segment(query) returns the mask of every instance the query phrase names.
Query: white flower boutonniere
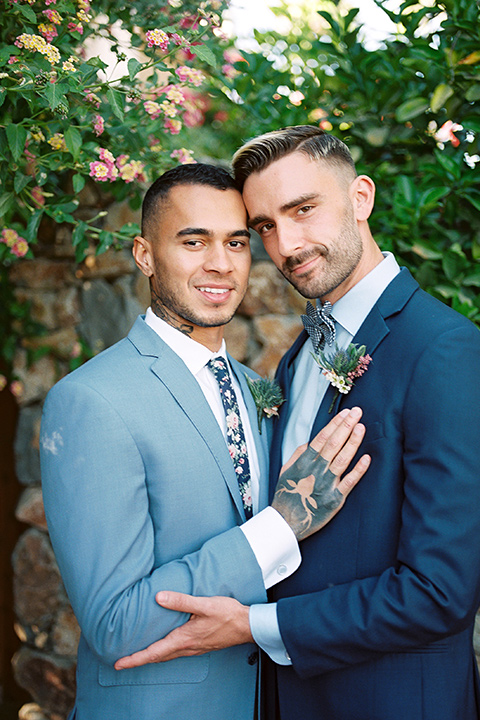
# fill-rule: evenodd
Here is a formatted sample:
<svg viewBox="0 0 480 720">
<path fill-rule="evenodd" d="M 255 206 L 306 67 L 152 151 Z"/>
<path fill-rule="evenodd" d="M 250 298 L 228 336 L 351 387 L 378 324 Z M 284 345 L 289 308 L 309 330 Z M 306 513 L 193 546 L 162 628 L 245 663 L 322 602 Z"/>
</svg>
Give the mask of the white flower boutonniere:
<svg viewBox="0 0 480 720">
<path fill-rule="evenodd" d="M 246 380 L 253 397 L 257 410 L 257 416 L 259 433 L 261 434 L 261 424 L 264 413 L 267 417 L 278 416 L 278 410 L 280 406 L 284 401 L 281 389 L 277 381 L 272 379 L 264 378 L 252 379 L 245 373 Z"/>
<path fill-rule="evenodd" d="M 350 343 L 345 350 L 339 349 L 337 344 L 335 344 L 335 349 L 328 357 L 324 352 L 320 352 L 319 355 L 312 353 L 313 358 L 322 369 L 324 374 L 336 390 L 335 394 L 329 409 L 329 413 L 332 411 L 334 403 L 339 394 L 347 394 L 352 389 L 355 380 L 365 373 L 372 358 L 366 353 L 366 345 L 359 346 Z"/>
</svg>

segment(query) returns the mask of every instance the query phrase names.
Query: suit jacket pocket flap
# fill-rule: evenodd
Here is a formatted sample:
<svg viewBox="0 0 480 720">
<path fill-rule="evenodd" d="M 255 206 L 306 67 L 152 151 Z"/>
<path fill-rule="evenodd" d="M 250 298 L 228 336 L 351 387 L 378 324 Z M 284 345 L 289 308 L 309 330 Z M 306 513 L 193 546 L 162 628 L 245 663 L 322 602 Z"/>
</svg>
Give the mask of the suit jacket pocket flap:
<svg viewBox="0 0 480 720">
<path fill-rule="evenodd" d="M 200 683 L 206 679 L 209 669 L 209 654 L 201 656 L 175 659 L 167 662 L 147 665 L 141 667 L 117 671 L 112 667 L 102 664 L 99 668 L 99 685 L 105 686 L 144 685 L 173 684 Z"/>
</svg>

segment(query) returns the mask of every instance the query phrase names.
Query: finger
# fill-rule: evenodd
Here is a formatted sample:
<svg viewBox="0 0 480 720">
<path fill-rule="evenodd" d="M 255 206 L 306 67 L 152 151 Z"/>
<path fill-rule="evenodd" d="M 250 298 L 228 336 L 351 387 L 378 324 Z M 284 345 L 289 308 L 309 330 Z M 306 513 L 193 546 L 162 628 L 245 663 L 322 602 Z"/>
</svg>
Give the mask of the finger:
<svg viewBox="0 0 480 720">
<path fill-rule="evenodd" d="M 183 593 L 172 591 L 161 591 L 156 594 L 156 602 L 164 608 L 190 614 L 197 614 L 202 610 L 205 602 L 209 598 L 196 597 Z"/>
<path fill-rule="evenodd" d="M 320 452 L 329 439 L 338 428 L 342 424 L 349 414 L 350 410 L 346 408 L 333 417 L 327 425 L 321 429 L 319 433 L 310 441 L 310 446 L 314 448 L 316 452 Z"/>
<path fill-rule="evenodd" d="M 169 643 L 163 639 L 146 648 L 131 655 L 123 657 L 116 662 L 114 666 L 116 670 L 128 669 L 141 666 L 146 664 L 157 663 L 169 658 L 166 657 L 170 650 Z"/>
<path fill-rule="evenodd" d="M 316 444 L 316 437 L 310 444 L 316 451 L 320 453 L 323 458 L 329 462 L 338 454 L 349 438 L 362 415 L 362 410 L 358 407 L 354 407 L 344 416 L 336 428 L 331 433 L 321 448 Z"/>
<path fill-rule="evenodd" d="M 346 470 L 352 461 L 358 450 L 365 436 L 365 427 L 362 423 L 358 423 L 353 429 L 345 444 L 340 448 L 336 456 L 330 462 L 329 468 L 335 476 L 341 476 Z"/>
<path fill-rule="evenodd" d="M 370 455 L 363 455 L 356 464 L 352 471 L 343 477 L 337 488 L 345 498 L 362 478 L 370 465 L 371 459 Z"/>
<path fill-rule="evenodd" d="M 293 465 L 296 460 L 301 456 L 308 446 L 309 445 L 305 444 L 298 447 L 291 456 L 282 467 L 280 471 L 280 476 L 286 470 Z"/>
</svg>

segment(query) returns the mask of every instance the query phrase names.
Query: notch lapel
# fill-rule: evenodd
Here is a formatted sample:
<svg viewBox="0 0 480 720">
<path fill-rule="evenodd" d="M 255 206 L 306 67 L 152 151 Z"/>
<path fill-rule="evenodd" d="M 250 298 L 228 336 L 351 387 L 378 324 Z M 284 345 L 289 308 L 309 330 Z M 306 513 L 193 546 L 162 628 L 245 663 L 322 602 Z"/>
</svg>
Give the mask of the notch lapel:
<svg viewBox="0 0 480 720">
<path fill-rule="evenodd" d="M 391 316 L 401 311 L 412 295 L 419 287 L 417 283 L 406 268 L 401 268 L 400 273 L 392 280 L 366 318 L 353 339 L 352 343 L 366 346 L 366 353 L 374 358 L 375 351 L 390 331 L 386 321 Z M 318 433 L 341 408 L 342 403 L 348 403 L 348 395 L 339 394 L 336 399 L 331 413 L 328 412 L 335 392 L 333 387 L 329 386 L 315 419 L 310 440 Z"/>
<path fill-rule="evenodd" d="M 153 360 L 150 369 L 159 381 L 166 387 L 202 438 L 214 458 L 227 486 L 240 518 L 245 521 L 243 506 L 238 487 L 238 483 L 231 458 L 223 435 L 216 419 L 197 381 L 176 353 L 150 328 L 138 317 L 128 337 L 142 355 L 151 356 Z"/>
</svg>

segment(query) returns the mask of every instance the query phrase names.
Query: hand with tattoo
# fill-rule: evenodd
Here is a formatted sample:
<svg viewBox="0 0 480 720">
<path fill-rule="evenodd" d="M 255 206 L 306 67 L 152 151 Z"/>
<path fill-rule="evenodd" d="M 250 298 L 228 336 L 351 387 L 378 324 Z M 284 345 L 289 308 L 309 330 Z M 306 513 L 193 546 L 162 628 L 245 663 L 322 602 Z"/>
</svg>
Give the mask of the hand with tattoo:
<svg viewBox="0 0 480 720">
<path fill-rule="evenodd" d="M 351 410 L 343 410 L 315 437 L 309 445 L 298 448 L 288 462 L 282 469 L 271 506 L 281 514 L 292 529 L 299 541 L 308 537 L 327 524 L 342 507 L 346 497 L 368 469 L 370 457 L 365 454 L 345 477 L 341 478 L 342 473 L 346 470 L 358 449 L 364 436 L 365 427 L 359 423 L 362 413 L 359 407 Z"/>
</svg>

